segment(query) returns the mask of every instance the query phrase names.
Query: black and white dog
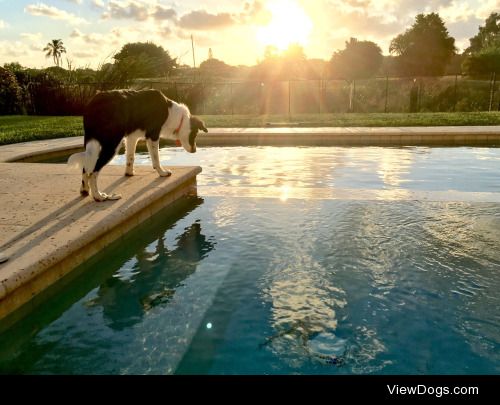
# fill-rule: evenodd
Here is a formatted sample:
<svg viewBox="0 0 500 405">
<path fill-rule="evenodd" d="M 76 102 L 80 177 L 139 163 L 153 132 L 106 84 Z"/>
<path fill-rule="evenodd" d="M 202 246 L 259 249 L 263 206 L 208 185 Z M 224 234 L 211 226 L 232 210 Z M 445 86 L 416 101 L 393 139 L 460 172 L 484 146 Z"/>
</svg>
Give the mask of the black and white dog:
<svg viewBox="0 0 500 405">
<path fill-rule="evenodd" d="M 68 160 L 69 165 L 78 167 L 83 170 L 82 183 L 80 192 L 84 196 L 91 194 L 96 201 L 115 200 L 122 197 L 116 194 L 108 195 L 98 190 L 97 179 L 100 171 L 115 155 L 119 150 L 124 139 L 126 150 L 126 170 L 125 175 L 131 176 L 135 173 L 133 168 L 136 145 L 139 139 L 146 139 L 148 149 L 152 162 L 153 167 L 161 177 L 169 177 L 172 172 L 161 167 L 159 157 L 159 144 L 160 138 L 175 140 L 178 145 L 182 145 L 186 151 L 192 153 L 196 152 L 196 137 L 199 130 L 209 132 L 203 122 L 190 114 L 188 107 L 170 100 L 157 90 L 116 90 L 98 93 L 89 103 L 84 114 L 84 138 L 85 152 L 74 154 Z"/>
</svg>

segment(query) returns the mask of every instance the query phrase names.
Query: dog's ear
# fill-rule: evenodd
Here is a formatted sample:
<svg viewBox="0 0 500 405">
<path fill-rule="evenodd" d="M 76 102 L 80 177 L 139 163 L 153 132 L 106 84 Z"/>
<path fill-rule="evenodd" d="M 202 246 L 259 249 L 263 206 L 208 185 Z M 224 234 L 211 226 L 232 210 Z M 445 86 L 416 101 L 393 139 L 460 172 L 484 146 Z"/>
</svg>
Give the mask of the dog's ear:
<svg viewBox="0 0 500 405">
<path fill-rule="evenodd" d="M 204 131 L 206 134 L 208 131 L 208 130 L 202 120 L 196 117 L 192 116 L 191 118 L 192 122 L 197 129 L 200 130 Z"/>
<path fill-rule="evenodd" d="M 200 120 L 200 130 L 205 131 L 203 132 L 208 133 L 208 130 L 205 125 L 203 121 Z"/>
</svg>

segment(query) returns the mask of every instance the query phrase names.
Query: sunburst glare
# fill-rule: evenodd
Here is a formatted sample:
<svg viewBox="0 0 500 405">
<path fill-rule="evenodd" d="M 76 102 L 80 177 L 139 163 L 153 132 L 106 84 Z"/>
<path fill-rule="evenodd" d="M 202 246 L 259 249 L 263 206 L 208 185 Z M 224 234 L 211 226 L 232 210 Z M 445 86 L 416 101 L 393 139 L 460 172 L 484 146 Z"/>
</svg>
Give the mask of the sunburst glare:
<svg viewBox="0 0 500 405">
<path fill-rule="evenodd" d="M 303 45 L 307 44 L 308 38 L 313 26 L 312 21 L 303 8 L 295 0 L 275 0 L 268 3 L 266 7 L 271 14 L 270 22 L 265 26 L 261 27 L 257 32 L 257 37 L 260 42 L 266 45 L 270 45 L 274 46 L 280 50 L 286 49 L 290 44 L 295 43 Z"/>
</svg>

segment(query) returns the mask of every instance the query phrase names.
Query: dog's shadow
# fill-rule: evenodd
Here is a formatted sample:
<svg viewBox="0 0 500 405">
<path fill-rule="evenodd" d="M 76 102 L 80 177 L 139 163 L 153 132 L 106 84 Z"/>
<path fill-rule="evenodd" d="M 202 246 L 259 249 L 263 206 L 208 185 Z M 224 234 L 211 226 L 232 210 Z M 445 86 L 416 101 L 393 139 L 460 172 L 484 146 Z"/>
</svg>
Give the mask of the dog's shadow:
<svg viewBox="0 0 500 405">
<path fill-rule="evenodd" d="M 68 220 L 72 222 L 80 218 L 91 216 L 96 213 L 109 209 L 110 205 L 117 204 L 121 200 L 112 201 L 96 202 L 90 197 L 77 196 L 65 204 L 14 236 L 10 239 L 0 246 L 0 252 L 6 255 L 9 259 L 8 263 L 28 252 L 44 241 L 68 227 Z M 126 208 L 132 204 L 140 195 L 144 193 L 144 188 L 154 187 L 157 181 L 162 179 L 155 179 L 154 181 L 146 185 L 136 193 L 127 197 L 127 202 L 122 203 L 122 207 Z M 121 177 L 106 187 L 105 191 L 110 194 L 129 179 L 125 177 Z M 20 245 L 16 250 L 15 245 L 24 239 L 28 239 L 28 243 Z M 30 238 L 33 234 L 37 234 L 34 238 Z M 92 224 L 96 227 L 100 224 Z M 40 232 L 41 228 L 44 231 Z"/>
</svg>

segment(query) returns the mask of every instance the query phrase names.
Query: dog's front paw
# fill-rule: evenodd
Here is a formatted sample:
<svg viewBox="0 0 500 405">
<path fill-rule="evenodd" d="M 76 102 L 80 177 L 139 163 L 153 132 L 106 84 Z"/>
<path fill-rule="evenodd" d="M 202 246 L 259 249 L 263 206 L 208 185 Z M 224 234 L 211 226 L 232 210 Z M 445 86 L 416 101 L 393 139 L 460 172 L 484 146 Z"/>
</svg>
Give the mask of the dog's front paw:
<svg viewBox="0 0 500 405">
<path fill-rule="evenodd" d="M 131 177 L 135 175 L 135 172 L 133 170 L 129 171 L 128 170 L 125 172 L 125 176 L 127 177 Z"/>
<path fill-rule="evenodd" d="M 169 170 L 158 169 L 158 174 L 162 177 L 168 177 L 172 175 L 172 172 Z"/>
</svg>

